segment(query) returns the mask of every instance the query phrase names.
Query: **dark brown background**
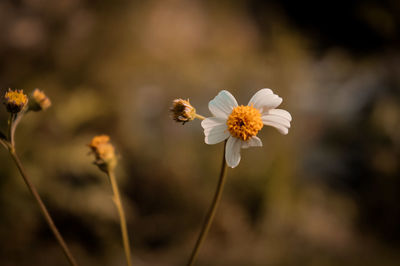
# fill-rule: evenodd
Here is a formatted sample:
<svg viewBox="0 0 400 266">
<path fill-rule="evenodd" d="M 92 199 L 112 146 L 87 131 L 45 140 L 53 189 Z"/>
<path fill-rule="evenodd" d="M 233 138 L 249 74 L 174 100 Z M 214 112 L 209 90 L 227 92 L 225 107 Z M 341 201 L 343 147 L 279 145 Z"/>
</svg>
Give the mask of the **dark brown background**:
<svg viewBox="0 0 400 266">
<path fill-rule="evenodd" d="M 170 119 L 168 109 L 173 98 L 189 98 L 200 114 L 208 116 L 207 103 L 222 89 L 229 89 L 243 105 L 259 88 L 268 87 L 284 98 L 282 107 L 293 114 L 292 128 L 287 136 L 282 136 L 273 128 L 265 127 L 260 134 L 265 147 L 243 151 L 241 165 L 228 171 L 229 178 L 216 219 L 199 257 L 198 265 L 363 265 L 399 265 L 400 231 L 399 179 L 400 127 L 400 101 L 399 1 L 380 1 L 208 1 L 156 0 L 151 1 L 3 0 L 0 5 L 0 88 L 21 88 L 28 92 L 40 87 L 52 98 L 53 106 L 44 113 L 27 114 L 17 130 L 16 143 L 23 161 L 71 248 L 81 265 L 125 265 L 116 211 L 111 200 L 111 190 L 105 176 L 93 166 L 86 145 L 95 134 L 105 133 L 110 135 L 120 157 L 117 175 L 123 195 L 133 249 L 134 265 L 183 265 L 189 255 L 211 199 L 217 181 L 222 145 L 206 146 L 199 120 L 181 126 Z M 5 266 L 44 265 L 68 265 L 7 153 L 4 149 L 0 154 L 0 264 Z M 0 113 L 1 129 L 5 130 L 7 115 L 4 107 Z"/>
</svg>

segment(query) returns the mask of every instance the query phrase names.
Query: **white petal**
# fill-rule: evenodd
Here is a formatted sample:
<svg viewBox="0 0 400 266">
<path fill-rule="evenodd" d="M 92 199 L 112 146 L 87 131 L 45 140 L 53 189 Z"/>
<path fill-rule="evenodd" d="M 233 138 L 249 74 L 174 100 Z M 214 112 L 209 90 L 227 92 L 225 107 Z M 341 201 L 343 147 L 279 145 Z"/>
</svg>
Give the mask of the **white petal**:
<svg viewBox="0 0 400 266">
<path fill-rule="evenodd" d="M 281 109 L 270 109 L 263 113 L 263 115 L 268 114 L 276 115 L 284 118 L 288 120 L 289 121 L 293 120 L 291 115 L 288 111 Z"/>
<path fill-rule="evenodd" d="M 240 151 L 242 143 L 243 142 L 239 139 L 231 136 L 228 140 L 226 146 L 225 156 L 226 160 L 228 166 L 232 168 L 236 167 L 239 163 L 241 158 Z"/>
<path fill-rule="evenodd" d="M 279 124 L 288 128 L 290 128 L 290 121 L 287 119 L 280 116 L 268 114 L 269 115 L 263 115 L 262 118 L 263 123 L 267 122 L 271 122 Z"/>
<path fill-rule="evenodd" d="M 222 127 L 218 128 L 217 127 L 210 131 L 205 137 L 205 143 L 208 144 L 213 145 L 211 144 L 216 144 L 223 141 L 229 137 L 230 135 L 228 131 L 227 130 L 226 125 L 225 127 L 221 126 Z"/>
<path fill-rule="evenodd" d="M 201 124 L 204 130 L 205 138 L 205 143 L 208 144 L 215 144 L 220 142 L 224 140 L 230 136 L 226 123 L 226 119 L 222 118 L 214 117 L 210 117 L 212 118 L 207 118 L 203 120 Z"/>
<path fill-rule="evenodd" d="M 201 124 L 204 130 L 217 126 L 221 124 L 226 124 L 227 119 L 216 117 L 211 117 L 204 119 L 201 123 Z"/>
<path fill-rule="evenodd" d="M 231 113 L 233 108 L 237 106 L 239 106 L 238 105 L 236 100 L 231 93 L 225 90 L 222 90 L 214 99 L 209 102 L 209 109 L 212 114 L 216 117 L 227 118 Z"/>
<path fill-rule="evenodd" d="M 281 133 L 285 135 L 288 133 L 288 129 L 291 127 L 290 123 L 292 119 L 290 113 L 285 110 L 281 109 L 272 109 L 265 111 L 262 115 L 262 120 L 265 126 L 266 125 L 272 126 L 274 127 Z"/>
<path fill-rule="evenodd" d="M 251 137 L 248 141 L 242 141 L 242 148 L 247 149 L 245 148 L 254 147 L 262 147 L 262 141 L 256 136 Z"/>
<path fill-rule="evenodd" d="M 270 121 L 265 121 L 263 120 L 264 125 L 272 126 L 276 128 L 280 133 L 285 135 L 288 134 L 288 127 L 286 127 L 283 125 L 279 123 Z"/>
<path fill-rule="evenodd" d="M 271 89 L 264 88 L 255 93 L 248 103 L 249 107 L 251 105 L 256 108 L 260 110 L 261 113 L 265 110 L 271 109 L 275 108 L 281 104 L 282 100 L 279 96 L 273 93 Z"/>
</svg>

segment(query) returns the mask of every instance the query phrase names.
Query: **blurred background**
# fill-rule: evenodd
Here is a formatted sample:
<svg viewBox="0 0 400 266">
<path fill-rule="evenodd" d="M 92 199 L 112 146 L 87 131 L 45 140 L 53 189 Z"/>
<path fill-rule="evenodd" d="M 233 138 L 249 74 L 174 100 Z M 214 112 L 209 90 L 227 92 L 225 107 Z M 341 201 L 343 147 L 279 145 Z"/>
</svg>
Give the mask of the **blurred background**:
<svg viewBox="0 0 400 266">
<path fill-rule="evenodd" d="M 1 0 L 0 7 L 0 87 L 22 89 L 29 94 L 35 87 L 44 90 L 54 104 L 45 112 L 28 114 L 17 128 L 16 143 L 20 156 L 67 242 L 81 265 L 125 265 L 117 213 L 111 199 L 111 190 L 106 176 L 94 166 L 87 146 L 93 135 L 109 134 L 120 156 L 117 175 L 126 211 L 133 250 L 134 265 L 184 265 L 195 242 L 216 186 L 223 145 L 206 145 L 199 120 L 183 125 L 173 122 L 168 111 L 174 98 L 189 98 L 200 114 L 209 116 L 208 103 L 221 89 L 229 89 L 243 105 L 260 88 L 269 87 L 285 99 L 280 107 L 291 112 L 293 119 L 289 134 L 285 137 L 269 126 L 259 133 L 265 147 L 242 151 L 242 160 L 237 168 L 228 170 L 228 180 L 216 218 L 199 256 L 197 265 L 327 265 L 400 265 L 400 178 L 399 173 L 400 133 L 400 2 L 395 0 L 341 1 L 281 1 L 241 0 L 219 1 L 158 0 L 142 1 L 114 0 Z M 0 152 L 0 266 L 68 265 L 7 152 Z M 0 113 L 0 130 L 6 130 L 8 115 L 3 107 Z"/>
</svg>

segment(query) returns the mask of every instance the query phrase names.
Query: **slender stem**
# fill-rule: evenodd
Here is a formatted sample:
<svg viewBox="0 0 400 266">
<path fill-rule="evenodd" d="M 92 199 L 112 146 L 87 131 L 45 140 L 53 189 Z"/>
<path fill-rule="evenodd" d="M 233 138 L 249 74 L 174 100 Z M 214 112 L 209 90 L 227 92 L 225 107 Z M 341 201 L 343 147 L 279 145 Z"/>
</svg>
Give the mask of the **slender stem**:
<svg viewBox="0 0 400 266">
<path fill-rule="evenodd" d="M 12 147 L 14 147 L 14 120 L 17 115 L 13 113 L 10 113 L 10 115 L 8 123 L 8 138 Z"/>
<path fill-rule="evenodd" d="M 15 151 L 14 147 L 11 146 L 9 150 L 10 154 L 17 166 L 21 175 L 30 191 L 37 202 L 44 217 L 46 221 L 52 232 L 56 238 L 62 249 L 69 262 L 73 266 L 77 266 L 78 264 L 76 262 L 63 238 L 59 232 L 52 219 L 49 213 L 42 200 L 35 187 L 26 173 L 18 156 Z"/>
<path fill-rule="evenodd" d="M 4 139 L 0 138 L 0 143 L 5 147 L 3 148 L 8 149 L 8 147 L 7 143 Z"/>
<path fill-rule="evenodd" d="M 191 256 L 187 264 L 189 266 L 193 265 L 197 257 L 200 248 L 210 228 L 222 195 L 223 189 L 226 179 L 226 173 L 227 167 L 225 158 L 226 140 L 224 146 L 224 152 L 222 158 L 222 164 L 220 173 L 219 180 L 215 194 L 211 205 L 201 231 L 194 248 L 192 252 Z"/>
<path fill-rule="evenodd" d="M 13 114 L 15 115 L 11 117 L 12 121 L 11 119 L 10 137 L 10 140 L 12 147 L 16 147 L 14 146 L 15 144 L 14 137 L 16 128 L 19 123 L 24 115 L 28 112 L 26 111 L 21 111 L 21 112 L 17 114 Z"/>
<path fill-rule="evenodd" d="M 203 120 L 207 118 L 203 116 L 196 113 L 195 116 L 195 118 L 197 118 L 201 120 Z"/>
<path fill-rule="evenodd" d="M 111 184 L 114 196 L 113 199 L 116 206 L 119 214 L 121 230 L 123 241 L 124 248 L 126 257 L 127 265 L 130 266 L 132 265 L 131 257 L 131 253 L 127 227 L 125 215 L 122 204 L 118 187 L 115 176 L 114 170 L 109 170 L 107 174 L 108 174 Z"/>
</svg>

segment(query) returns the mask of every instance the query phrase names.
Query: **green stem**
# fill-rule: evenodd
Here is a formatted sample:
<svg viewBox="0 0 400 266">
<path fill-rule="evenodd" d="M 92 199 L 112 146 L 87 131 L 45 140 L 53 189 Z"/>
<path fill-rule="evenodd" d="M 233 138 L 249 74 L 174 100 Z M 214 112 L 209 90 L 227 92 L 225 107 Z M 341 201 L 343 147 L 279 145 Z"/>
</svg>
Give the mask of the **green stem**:
<svg viewBox="0 0 400 266">
<path fill-rule="evenodd" d="M 118 187 L 115 176 L 114 170 L 109 170 L 107 173 L 109 177 L 113 192 L 114 196 L 113 198 L 115 205 L 116 205 L 120 220 L 121 231 L 123 240 L 123 244 L 127 263 L 128 266 L 132 266 L 131 255 L 128 233 L 125 215 L 122 204 Z"/>
<path fill-rule="evenodd" d="M 63 238 L 59 232 L 52 219 L 49 213 L 35 187 L 26 173 L 18 156 L 16 153 L 15 149 L 12 145 L 9 149 L 10 154 L 17 166 L 19 171 L 25 182 L 30 191 L 37 202 L 44 217 L 48 225 L 61 247 L 71 266 L 75 266 L 79 265 L 76 262 Z"/>
<path fill-rule="evenodd" d="M 226 179 L 226 173 L 227 167 L 225 158 L 226 140 L 224 146 L 224 152 L 222 158 L 222 164 L 220 173 L 219 180 L 215 194 L 211 205 L 204 223 L 201 231 L 194 248 L 192 252 L 191 256 L 187 264 L 189 266 L 193 265 L 197 257 L 200 248 L 210 228 L 222 195 L 223 189 Z"/>
</svg>

